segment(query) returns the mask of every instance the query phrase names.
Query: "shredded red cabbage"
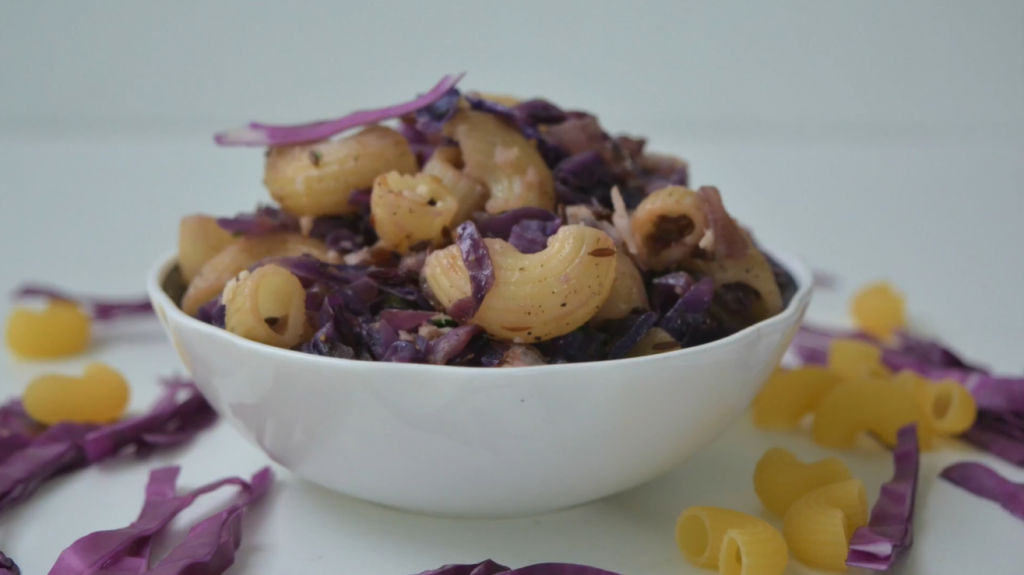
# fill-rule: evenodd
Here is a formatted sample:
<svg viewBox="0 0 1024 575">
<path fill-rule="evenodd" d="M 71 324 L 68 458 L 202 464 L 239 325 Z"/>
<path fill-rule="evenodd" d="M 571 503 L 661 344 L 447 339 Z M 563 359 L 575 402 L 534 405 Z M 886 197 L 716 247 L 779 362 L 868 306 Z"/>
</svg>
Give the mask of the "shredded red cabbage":
<svg viewBox="0 0 1024 575">
<path fill-rule="evenodd" d="M 421 325 L 429 320 L 437 314 L 437 312 L 408 310 L 397 310 L 389 309 L 381 311 L 380 318 L 383 321 L 387 321 L 395 330 L 411 331 L 416 329 Z"/>
<path fill-rule="evenodd" d="M 618 575 L 612 572 L 595 567 L 566 563 L 544 563 L 527 566 L 512 570 L 489 559 L 477 564 L 458 564 L 446 565 L 436 569 L 422 572 L 418 575 L 495 575 L 499 574 L 508 575 Z"/>
<path fill-rule="evenodd" d="M 300 230 L 299 219 L 273 206 L 259 206 L 254 213 L 240 213 L 231 218 L 218 218 L 217 223 L 221 228 L 235 235 L 266 235 L 275 233 L 296 232 Z"/>
<path fill-rule="evenodd" d="M 431 105 L 446 96 L 462 78 L 463 74 L 445 76 L 431 90 L 409 102 L 383 108 L 356 112 L 335 120 L 329 120 L 300 125 L 289 126 L 252 123 L 245 127 L 216 134 L 214 140 L 219 146 L 281 146 L 305 143 L 326 139 L 350 129 L 414 113 L 421 109 Z"/>
<path fill-rule="evenodd" d="M 473 338 L 483 334 L 485 330 L 475 325 L 466 325 L 454 328 L 447 333 L 429 342 L 426 347 L 425 358 L 426 362 L 437 365 L 444 365 L 464 351 Z"/>
<path fill-rule="evenodd" d="M 129 526 L 121 529 L 96 532 L 80 538 L 60 554 L 48 575 L 82 575 L 86 573 L 141 573 L 165 575 L 220 575 L 234 562 L 234 555 L 240 543 L 242 515 L 246 507 L 262 498 L 272 484 L 273 478 L 270 468 L 265 468 L 256 473 L 249 482 L 236 477 L 219 480 L 182 495 L 175 494 L 180 467 L 166 467 L 152 471 L 146 489 L 145 502 L 138 518 Z M 150 567 L 150 555 L 153 538 L 168 525 L 170 521 L 202 495 L 229 485 L 238 486 L 244 495 L 237 503 L 193 526 L 185 538 L 154 566 Z"/>
<path fill-rule="evenodd" d="M 893 452 L 894 464 L 894 475 L 890 481 L 882 485 L 879 497 L 872 509 L 868 524 L 856 529 L 849 542 L 849 552 L 846 562 L 847 566 L 860 567 L 876 570 L 888 570 L 899 552 L 910 547 L 913 541 L 913 522 L 920 461 L 916 424 L 910 424 L 900 429 L 897 434 L 897 443 Z"/>
<path fill-rule="evenodd" d="M 2 552 L 0 552 L 0 575 L 20 575 L 21 573 L 20 569 L 12 559 Z"/>
<path fill-rule="evenodd" d="M 192 382 L 174 377 L 163 381 L 164 392 L 146 414 L 101 427 L 91 432 L 85 437 L 83 448 L 89 462 L 95 462 L 108 458 L 129 447 L 144 451 L 160 446 L 166 446 L 184 443 L 216 421 L 216 413 Z"/>
<path fill-rule="evenodd" d="M 482 304 L 495 280 L 494 270 L 488 250 L 475 224 L 471 220 L 461 224 L 455 231 L 455 241 L 461 251 L 463 261 L 469 273 L 473 305 L 472 312 L 468 317 L 472 317 Z M 460 310 L 459 315 L 465 315 Z M 453 317 L 457 316 L 450 313 Z"/>
<path fill-rule="evenodd" d="M 61 423 L 42 430 L 21 420 L 19 402 L 10 402 L 0 410 L 0 429 L 12 434 L 7 437 L 19 437 L 16 443 L 7 443 L 8 453 L 0 462 L 0 512 L 32 495 L 41 484 L 55 475 L 72 470 L 123 452 L 132 446 L 140 455 L 162 446 L 178 444 L 191 439 L 197 432 L 211 424 L 217 416 L 192 383 L 179 380 L 166 382 L 167 390 L 149 412 L 141 416 L 102 427 L 69 423 Z"/>
<path fill-rule="evenodd" d="M 994 470 L 983 464 L 975 462 L 961 462 L 947 467 L 941 472 L 940 477 L 978 496 L 998 503 L 1006 510 L 1018 518 L 1024 520 L 1024 484 L 1013 483 L 1000 475 Z"/>
<path fill-rule="evenodd" d="M 112 321 L 126 317 L 149 316 L 153 315 L 153 309 L 147 297 L 113 299 L 76 296 L 54 287 L 40 284 L 25 284 L 18 288 L 13 295 L 14 299 L 25 299 L 39 297 L 51 300 L 65 301 L 75 303 L 83 307 L 95 321 L 102 322 Z"/>
<path fill-rule="evenodd" d="M 531 220 L 522 220 L 514 226 L 509 236 L 508 243 L 517 249 L 520 253 L 527 254 L 537 253 L 546 249 L 548 239 L 558 231 L 562 223 L 559 218 L 553 221 Z"/>
</svg>

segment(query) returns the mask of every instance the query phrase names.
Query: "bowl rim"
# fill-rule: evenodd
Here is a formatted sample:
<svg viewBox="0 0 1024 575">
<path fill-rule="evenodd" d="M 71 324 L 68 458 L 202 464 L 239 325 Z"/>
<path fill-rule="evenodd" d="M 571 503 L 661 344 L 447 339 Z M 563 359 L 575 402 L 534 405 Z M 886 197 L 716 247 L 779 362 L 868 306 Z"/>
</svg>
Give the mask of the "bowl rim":
<svg viewBox="0 0 1024 575">
<path fill-rule="evenodd" d="M 193 328 L 227 340 L 236 345 L 251 348 L 254 352 L 280 356 L 282 360 L 318 362 L 339 367 L 353 367 L 364 369 L 368 365 L 406 375 L 427 369 L 463 375 L 494 369 L 459 366 L 381 362 L 370 362 L 358 360 L 318 356 L 276 347 L 246 339 L 221 328 L 215 327 L 186 314 L 170 298 L 163 288 L 163 281 L 177 262 L 177 250 L 173 250 L 158 259 L 147 274 L 146 285 L 148 294 L 153 306 Z M 623 367 L 641 362 L 670 362 L 719 348 L 730 346 L 737 341 L 751 337 L 765 327 L 792 322 L 809 303 L 813 290 L 813 271 L 799 256 L 762 247 L 762 251 L 771 257 L 789 272 L 798 287 L 786 308 L 774 316 L 751 325 L 724 338 L 696 346 L 653 355 L 612 360 L 533 366 L 529 366 L 529 374 L 539 374 L 554 371 L 599 369 L 603 366 Z"/>
</svg>

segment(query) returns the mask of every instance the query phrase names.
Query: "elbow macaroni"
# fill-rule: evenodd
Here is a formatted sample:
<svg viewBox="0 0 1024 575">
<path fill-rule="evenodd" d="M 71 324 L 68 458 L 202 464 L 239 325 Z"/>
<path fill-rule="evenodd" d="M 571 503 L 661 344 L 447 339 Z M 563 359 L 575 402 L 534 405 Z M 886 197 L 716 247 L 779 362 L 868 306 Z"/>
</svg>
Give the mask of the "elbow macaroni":
<svg viewBox="0 0 1024 575">
<path fill-rule="evenodd" d="M 290 348 L 300 343 L 306 330 L 305 290 L 297 277 L 283 268 L 272 264 L 261 266 L 251 273 L 244 271 L 225 287 L 222 299 L 225 306 L 225 329 L 249 340 L 284 348 Z"/>
<path fill-rule="evenodd" d="M 792 504 L 803 496 L 816 489 L 853 478 L 845 463 L 834 457 L 830 457 L 811 463 L 804 463 L 798 460 L 794 454 L 782 448 L 774 448 L 767 451 L 758 462 L 754 474 L 754 490 L 764 506 L 775 515 L 783 517 Z"/>
<path fill-rule="evenodd" d="M 827 360 L 829 369 L 845 380 L 856 380 L 877 377 L 886 377 L 892 374 L 882 363 L 882 349 L 870 342 L 849 338 L 834 340 L 830 343 Z"/>
<path fill-rule="evenodd" d="M 489 113 L 462 110 L 445 124 L 443 134 L 459 142 L 467 175 L 485 184 L 491 194 L 484 207 L 488 213 L 495 214 L 522 207 L 530 206 L 553 210 L 555 206 L 554 182 L 551 172 L 534 146 L 518 130 Z"/>
<path fill-rule="evenodd" d="M 6 332 L 6 340 L 11 351 L 20 358 L 31 359 L 47 359 L 71 356 L 85 351 L 90 341 L 91 319 L 77 304 L 53 299 L 45 310 L 39 311 L 23 307 L 16 307 L 8 318 Z"/>
<path fill-rule="evenodd" d="M 458 201 L 458 208 L 449 226 L 453 228 L 471 218 L 474 212 L 483 210 L 488 198 L 487 190 L 482 183 L 470 177 L 461 171 L 462 163 L 461 153 L 457 147 L 443 147 L 436 149 L 424 166 L 422 173 L 437 177 Z"/>
<path fill-rule="evenodd" d="M 372 126 L 352 136 L 340 139 L 293 146 L 271 148 L 266 160 L 264 183 L 273 198 L 289 213 L 299 216 L 341 215 L 358 210 L 348 201 L 354 191 L 370 188 L 376 176 L 388 172 L 415 173 L 418 167 L 415 155 L 402 135 L 386 127 Z"/>
<path fill-rule="evenodd" d="M 717 257 L 711 261 L 691 259 L 684 262 L 684 266 L 712 277 L 720 288 L 735 284 L 739 284 L 749 287 L 757 293 L 758 297 L 751 309 L 754 320 L 759 321 L 775 315 L 782 310 L 782 297 L 771 266 L 764 254 L 755 246 L 748 236 L 747 240 L 749 248 L 743 257 L 732 259 Z"/>
<path fill-rule="evenodd" d="M 219 226 L 215 218 L 203 215 L 192 215 L 181 219 L 179 230 L 178 253 L 178 262 L 183 279 L 187 282 L 192 281 L 204 264 L 215 256 L 234 240 L 231 234 Z"/>
<path fill-rule="evenodd" d="M 569 332 L 584 324 L 601 308 L 611 291 L 616 269 L 614 242 L 604 232 L 584 226 L 562 226 L 550 239 L 546 250 L 532 254 L 523 254 L 502 239 L 484 238 L 494 268 L 495 280 L 493 286 L 470 323 L 478 325 L 494 337 L 518 343 L 532 343 L 549 339 Z M 459 300 L 471 296 L 469 276 L 458 246 L 453 245 L 429 255 L 423 269 L 424 280 L 436 299 L 446 309 Z"/>
<path fill-rule="evenodd" d="M 917 423 L 919 441 L 922 449 L 929 449 L 932 444 L 932 436 L 925 412 L 916 399 L 914 390 L 909 385 L 897 385 L 892 380 L 871 380 L 846 381 L 834 388 L 821 402 L 817 408 L 814 420 L 812 435 L 815 441 L 823 446 L 835 448 L 850 448 L 863 432 L 871 432 L 888 445 L 896 445 L 896 432 L 908 423 Z"/>
<path fill-rule="evenodd" d="M 642 276 L 628 255 L 621 250 L 615 255 L 616 263 L 615 276 L 610 293 L 602 306 L 593 317 L 591 321 L 599 321 L 609 319 L 619 319 L 627 316 L 635 309 L 649 309 L 649 304 L 644 281 Z"/>
<path fill-rule="evenodd" d="M 868 522 L 868 511 L 866 493 L 863 485 L 858 479 L 847 479 L 812 491 L 793 503 L 786 513 L 783 524 L 783 533 L 786 542 L 795 557 L 812 568 L 840 571 L 847 569 L 845 563 L 848 552 L 848 543 L 854 531 Z"/>
<path fill-rule="evenodd" d="M 181 308 L 186 314 L 194 316 L 201 306 L 217 296 L 229 281 L 240 273 L 263 259 L 274 257 L 291 257 L 303 255 L 310 255 L 322 260 L 328 260 L 328 250 L 325 244 L 321 241 L 296 234 L 275 234 L 266 236 L 251 236 L 239 238 L 203 265 L 196 277 L 190 282 L 182 299 Z"/>
<path fill-rule="evenodd" d="M 457 200 L 438 178 L 428 175 L 405 176 L 394 172 L 379 176 L 375 181 L 371 197 L 371 212 L 376 232 L 384 245 L 403 254 L 408 252 L 411 246 L 424 242 L 440 245 L 444 239 L 444 231 L 450 225 L 458 207 Z"/>
<path fill-rule="evenodd" d="M 789 370 L 779 369 L 769 379 L 755 400 L 753 408 L 753 418 L 756 426 L 767 429 L 791 429 L 797 427 L 806 415 L 814 411 L 823 398 L 837 385 L 841 382 L 841 378 L 826 368 L 814 366 L 808 366 L 797 369 Z"/>
<path fill-rule="evenodd" d="M 650 269 L 661 270 L 673 267 L 692 255 L 707 230 L 707 221 L 703 201 L 695 192 L 681 186 L 669 186 L 654 192 L 640 202 L 630 219 L 630 228 L 644 264 Z"/>
<path fill-rule="evenodd" d="M 746 514 L 724 508 L 696 506 L 687 509 L 679 516 L 676 528 L 676 539 L 678 547 L 687 560 L 700 567 L 717 568 L 722 575 L 780 575 L 785 569 L 788 559 L 786 542 L 778 530 L 762 520 Z"/>
<path fill-rule="evenodd" d="M 923 412 L 925 420 L 923 424 L 928 426 L 931 431 L 939 435 L 957 435 L 969 429 L 974 424 L 978 411 L 977 405 L 973 396 L 964 386 L 953 380 L 946 380 L 935 382 L 930 381 L 913 372 L 903 370 L 893 378 L 893 384 L 910 388 L 919 406 Z"/>
</svg>

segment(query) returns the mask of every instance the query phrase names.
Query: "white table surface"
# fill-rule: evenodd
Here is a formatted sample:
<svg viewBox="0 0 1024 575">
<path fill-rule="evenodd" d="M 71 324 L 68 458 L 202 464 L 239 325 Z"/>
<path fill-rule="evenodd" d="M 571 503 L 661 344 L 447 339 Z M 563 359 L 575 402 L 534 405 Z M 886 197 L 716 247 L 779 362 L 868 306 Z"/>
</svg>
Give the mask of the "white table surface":
<svg viewBox="0 0 1024 575">
<path fill-rule="evenodd" d="M 966 133 L 874 140 L 853 133 L 831 138 L 814 133 L 779 139 L 693 135 L 687 138 L 655 139 L 655 147 L 684 154 L 693 164 L 694 183 L 720 185 L 728 206 L 769 245 L 803 254 L 815 267 L 837 273 L 844 281 L 835 292 L 816 295 L 811 319 L 842 321 L 849 290 L 870 278 L 890 278 L 908 293 L 913 321 L 950 341 L 970 357 L 1018 374 L 1024 366 L 1024 306 L 1021 302 L 1024 195 L 1024 141 Z M 542 561 L 581 562 L 629 575 L 708 573 L 685 564 L 672 541 L 677 513 L 692 504 L 720 505 L 762 514 L 750 483 L 755 462 L 767 447 L 784 446 L 809 459 L 829 455 L 800 433 L 762 433 L 745 418 L 677 470 L 645 486 L 580 508 L 533 518 L 479 521 L 428 518 L 376 507 L 303 482 L 281 468 L 271 496 L 247 516 L 235 575 L 268 573 L 408 575 L 447 563 L 492 559 L 514 567 Z M 193 210 L 228 215 L 266 198 L 259 183 L 261 156 L 257 151 L 217 150 L 201 132 L 41 134 L 14 128 L 0 133 L 0 294 L 24 280 L 45 280 L 83 293 L 141 295 L 144 275 L 151 263 L 174 244 L 178 217 Z M 62 549 L 87 532 L 127 525 L 139 510 L 148 469 L 165 464 L 183 465 L 182 485 L 191 486 L 227 475 L 250 474 L 269 460 L 223 424 L 188 445 L 142 461 L 132 458 L 109 462 L 48 482 L 32 500 L 0 516 L 0 548 L 17 560 L 26 575 L 45 574 Z M 1024 522 L 935 478 L 944 465 L 965 458 L 983 460 L 1020 481 L 1024 472 L 951 441 L 924 457 L 914 546 L 900 574 L 1016 573 L 1024 563 Z M 87 357 L 51 363 L 22 363 L 0 352 L 0 393 L 17 395 L 33 375 L 50 370 L 74 371 L 95 358 L 122 369 L 133 385 L 132 409 L 141 409 L 154 400 L 157 376 L 183 370 L 155 321 L 127 326 L 102 334 Z M 867 485 L 871 502 L 891 472 L 890 457 L 867 441 L 858 450 L 838 454 Z M 172 539 L 224 498 L 213 497 L 183 514 Z M 787 573 L 810 573 L 793 560 Z M 6 316 L 10 303 L 0 298 L 0 315 Z"/>
</svg>

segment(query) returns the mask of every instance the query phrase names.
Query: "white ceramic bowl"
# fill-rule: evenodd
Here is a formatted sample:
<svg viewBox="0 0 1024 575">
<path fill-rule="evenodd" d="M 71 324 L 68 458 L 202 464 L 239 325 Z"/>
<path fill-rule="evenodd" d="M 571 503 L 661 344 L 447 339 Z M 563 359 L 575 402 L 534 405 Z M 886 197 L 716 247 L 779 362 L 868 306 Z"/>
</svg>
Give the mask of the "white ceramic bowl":
<svg viewBox="0 0 1024 575">
<path fill-rule="evenodd" d="M 278 463 L 309 480 L 348 495 L 392 507 L 431 514 L 496 517 L 542 513 L 583 503 L 634 487 L 666 473 L 719 434 L 742 413 L 781 358 L 811 299 L 811 271 L 796 257 L 774 254 L 795 278 L 799 290 L 783 313 L 711 344 L 648 357 L 601 362 L 508 369 L 494 369 L 365 362 L 318 357 L 256 343 L 198 321 L 179 310 L 162 288 L 163 279 L 176 263 L 173 255 L 156 264 L 148 279 L 148 291 L 162 323 L 199 387 L 223 417 Z"/>
</svg>

